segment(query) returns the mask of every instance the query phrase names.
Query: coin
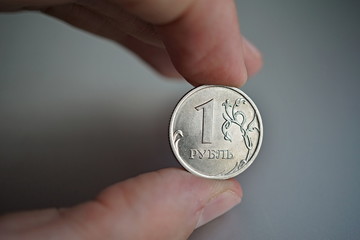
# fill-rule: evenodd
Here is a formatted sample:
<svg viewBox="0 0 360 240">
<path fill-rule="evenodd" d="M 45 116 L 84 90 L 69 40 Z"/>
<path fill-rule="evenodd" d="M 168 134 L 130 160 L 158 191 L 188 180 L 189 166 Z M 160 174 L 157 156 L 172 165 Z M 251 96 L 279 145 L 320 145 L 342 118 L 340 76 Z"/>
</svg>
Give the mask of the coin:
<svg viewBox="0 0 360 240">
<path fill-rule="evenodd" d="M 237 88 L 225 86 L 205 85 L 193 89 L 184 96 L 176 106 L 171 118 L 169 130 L 169 138 L 171 147 L 175 156 L 182 166 L 190 172 L 201 177 L 216 179 L 226 179 L 234 177 L 244 171 L 252 164 L 258 153 L 262 142 L 263 134 L 263 127 L 261 117 L 257 108 L 253 102 L 247 95 Z"/>
</svg>

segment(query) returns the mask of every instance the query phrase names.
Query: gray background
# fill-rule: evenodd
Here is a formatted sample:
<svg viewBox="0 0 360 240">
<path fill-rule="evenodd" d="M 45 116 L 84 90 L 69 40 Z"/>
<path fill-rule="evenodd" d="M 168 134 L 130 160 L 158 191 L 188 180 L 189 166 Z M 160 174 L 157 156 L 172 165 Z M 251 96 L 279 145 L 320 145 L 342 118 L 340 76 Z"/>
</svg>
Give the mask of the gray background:
<svg viewBox="0 0 360 240">
<path fill-rule="evenodd" d="M 67 206 L 89 199 L 105 186 L 143 172 L 178 165 L 171 153 L 167 140 L 167 127 L 171 112 L 177 101 L 191 86 L 185 82 L 165 80 L 153 72 L 127 51 L 110 42 L 93 36 L 37 13 L 0 14 L 0 212 L 55 206 Z M 243 89 L 257 104 L 262 114 L 265 130 L 263 148 L 253 165 L 238 178 L 244 189 L 244 201 L 230 212 L 196 231 L 190 239 L 358 239 L 360 232 L 360 163 L 359 159 L 360 127 L 359 83 L 360 69 L 360 9 L 357 1 L 238 0 L 238 6 L 243 33 L 261 49 L 264 55 L 265 65 L 260 74 L 250 80 Z"/>
</svg>

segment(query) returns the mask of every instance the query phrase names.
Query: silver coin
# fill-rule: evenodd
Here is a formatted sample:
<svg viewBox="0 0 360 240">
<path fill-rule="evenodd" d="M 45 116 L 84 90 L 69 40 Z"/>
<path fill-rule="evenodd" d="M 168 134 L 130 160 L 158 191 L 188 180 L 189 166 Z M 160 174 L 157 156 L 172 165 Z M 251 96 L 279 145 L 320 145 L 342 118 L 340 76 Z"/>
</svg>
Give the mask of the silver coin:
<svg viewBox="0 0 360 240">
<path fill-rule="evenodd" d="M 259 151 L 262 142 L 263 134 L 263 127 L 261 117 L 257 108 L 253 102 L 247 95 L 237 88 L 222 86 L 205 85 L 196 88 L 187 93 L 178 103 L 172 115 L 169 130 L 169 134 L 170 144 L 175 156 L 184 168 L 193 174 L 207 178 L 218 179 L 226 179 L 234 177 L 242 172 L 249 167 L 256 157 Z"/>
</svg>

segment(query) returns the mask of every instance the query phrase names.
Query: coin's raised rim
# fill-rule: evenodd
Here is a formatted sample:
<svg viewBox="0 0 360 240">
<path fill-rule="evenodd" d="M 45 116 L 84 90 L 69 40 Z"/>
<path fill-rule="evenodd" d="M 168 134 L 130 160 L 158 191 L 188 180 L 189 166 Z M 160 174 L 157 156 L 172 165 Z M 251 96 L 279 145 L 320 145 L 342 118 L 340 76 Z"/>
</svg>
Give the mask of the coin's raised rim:
<svg viewBox="0 0 360 240">
<path fill-rule="evenodd" d="M 232 178 L 238 175 L 247 169 L 253 162 L 257 156 L 260 150 L 262 144 L 263 138 L 263 125 L 261 116 L 259 111 L 257 107 L 250 97 L 238 88 L 221 85 L 203 85 L 190 90 L 186 93 L 179 101 L 173 111 L 171 117 L 169 127 L 169 140 L 172 151 L 174 155 L 178 161 L 185 169 L 194 174 L 205 178 L 214 179 L 227 179 Z M 195 93 L 207 88 L 226 88 L 234 91 L 244 96 L 251 105 L 255 111 L 260 127 L 258 143 L 254 152 L 252 156 L 248 162 L 245 167 L 240 170 L 225 176 L 210 176 L 196 171 L 188 164 L 183 160 L 176 150 L 173 142 L 174 138 L 173 134 L 174 130 L 174 125 L 175 117 L 181 106 L 186 100 L 187 98 Z"/>
</svg>

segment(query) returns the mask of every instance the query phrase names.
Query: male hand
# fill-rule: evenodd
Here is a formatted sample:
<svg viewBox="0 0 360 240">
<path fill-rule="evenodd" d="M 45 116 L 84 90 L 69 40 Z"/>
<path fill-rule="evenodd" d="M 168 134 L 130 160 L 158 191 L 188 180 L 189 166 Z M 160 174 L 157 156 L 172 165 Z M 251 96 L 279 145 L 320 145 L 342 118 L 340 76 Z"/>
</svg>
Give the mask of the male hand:
<svg viewBox="0 0 360 240">
<path fill-rule="evenodd" d="M 179 76 L 179 73 L 193 85 L 212 84 L 235 86 L 240 87 L 246 82 L 248 76 L 252 75 L 260 69 L 262 62 L 260 52 L 240 34 L 234 0 L 0 0 L 0 11 L 14 11 L 30 9 L 36 9 L 67 22 L 75 26 L 96 34 L 113 40 L 123 45 L 135 53 L 161 73 L 167 76 Z"/>
<path fill-rule="evenodd" d="M 182 76 L 193 85 L 210 84 L 220 84 L 240 87 L 246 82 L 247 77 L 257 72 L 262 65 L 261 56 L 258 50 L 242 37 L 239 30 L 235 6 L 233 0 L 82 0 L 78 1 L 68 0 L 0 0 L 0 11 L 38 10 L 63 20 L 75 26 L 120 43 L 132 51 L 165 76 Z M 102 192 L 95 200 L 67 209 L 47 209 L 6 215 L 0 218 L 0 239 L 131 239 L 159 240 L 164 239 L 186 239 L 195 229 L 222 214 L 241 201 L 242 193 L 240 186 L 235 180 L 212 180 L 200 178 L 179 169 L 166 169 L 142 175 L 111 186 Z"/>
<path fill-rule="evenodd" d="M 197 177 L 185 171 L 178 169 L 165 169 L 160 171 L 144 174 L 114 185 L 104 190 L 96 199 L 68 209 L 47 209 L 11 214 L 0 218 L 0 239 L 13 240 L 17 239 L 36 240 L 58 239 L 63 240 L 116 240 L 120 239 L 129 240 L 182 240 L 187 239 L 194 229 L 204 224 L 222 214 L 241 201 L 242 193 L 240 186 L 235 180 L 211 180 Z"/>
</svg>

